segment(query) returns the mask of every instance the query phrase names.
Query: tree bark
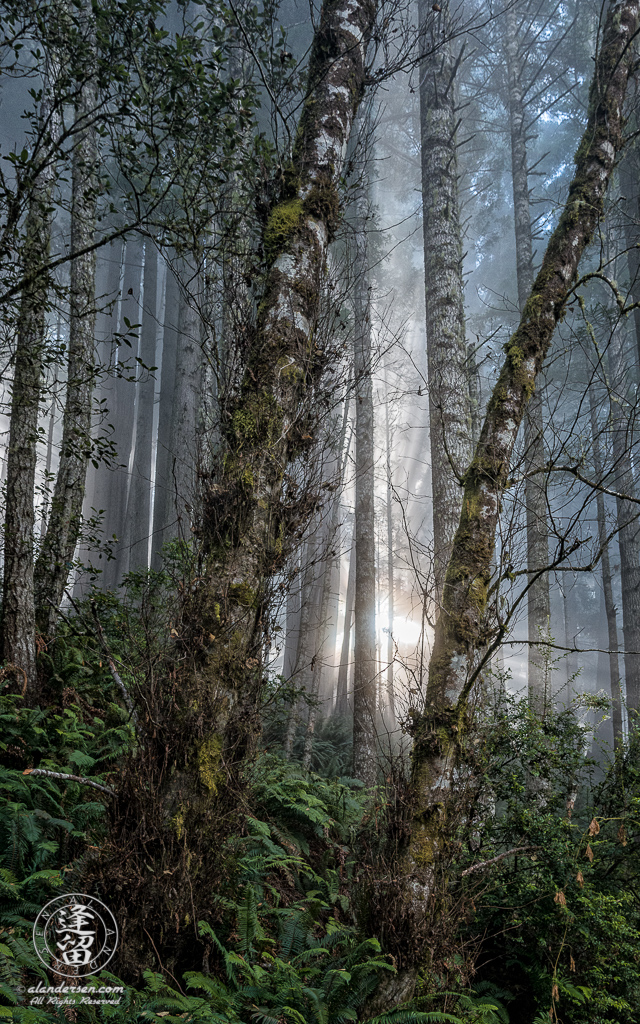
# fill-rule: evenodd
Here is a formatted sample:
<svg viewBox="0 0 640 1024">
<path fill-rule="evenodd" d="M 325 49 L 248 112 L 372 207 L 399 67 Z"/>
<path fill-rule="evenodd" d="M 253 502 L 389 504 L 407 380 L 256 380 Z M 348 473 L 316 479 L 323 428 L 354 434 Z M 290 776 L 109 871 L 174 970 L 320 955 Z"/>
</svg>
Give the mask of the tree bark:
<svg viewBox="0 0 640 1024">
<path fill-rule="evenodd" d="M 25 220 L 22 253 L 22 272 L 29 282 L 22 291 L 18 314 L 7 463 L 2 618 L 2 645 L 4 662 L 15 666 L 27 692 L 33 694 L 37 687 L 36 667 L 34 573 L 34 494 L 39 407 L 42 387 L 42 364 L 45 342 L 48 301 L 49 275 L 41 271 L 48 261 L 52 222 L 52 196 L 56 173 L 56 162 L 53 156 L 60 130 L 60 115 L 55 104 L 51 57 L 45 71 L 39 117 L 42 168 L 34 183 Z"/>
<path fill-rule="evenodd" d="M 347 438 L 349 400 L 347 395 L 345 399 L 342 425 L 339 437 L 339 445 L 336 453 L 338 464 L 336 486 L 333 496 L 329 515 L 327 536 L 316 639 L 310 691 L 313 701 L 309 707 L 302 765 L 309 770 L 311 761 L 320 690 L 320 686 L 326 643 L 327 620 L 334 564 L 336 559 L 334 548 L 339 517 L 341 492 L 350 442 Z"/>
<path fill-rule="evenodd" d="M 377 770 L 376 729 L 377 664 L 376 659 L 376 565 L 374 499 L 374 421 L 372 383 L 371 316 L 368 249 L 369 191 L 366 168 L 361 183 L 362 195 L 357 204 L 355 240 L 354 279 L 354 319 L 355 323 L 354 360 L 356 422 L 355 429 L 355 561 L 353 732 L 353 776 L 369 787 L 375 785 Z"/>
<path fill-rule="evenodd" d="M 139 355 L 139 336 L 143 298 L 144 247 L 142 237 L 136 233 L 127 237 L 124 255 L 124 269 L 117 332 L 127 340 L 120 341 L 117 350 L 117 374 L 114 383 L 109 411 L 109 421 L 114 426 L 113 439 L 117 452 L 117 466 L 104 469 L 105 506 L 104 534 L 107 541 L 114 544 L 114 556 L 104 567 L 103 581 L 106 589 L 116 588 L 128 569 L 128 554 L 123 545 L 130 478 L 130 465 L 134 436 L 135 414 L 135 383 L 131 378 L 139 372 L 134 356 Z M 136 337 L 132 335 L 126 321 L 132 326 L 138 324 Z"/>
<path fill-rule="evenodd" d="M 171 426 L 171 465 L 173 514 L 177 533 L 184 540 L 191 536 L 191 512 L 196 496 L 196 413 L 200 391 L 200 380 L 203 369 L 200 329 L 200 318 L 197 305 L 199 296 L 192 292 L 193 285 L 188 279 L 182 287 L 180 299 L 175 381 Z M 193 280 L 198 281 L 197 275 Z"/>
<path fill-rule="evenodd" d="M 480 671 L 480 652 L 486 651 L 488 591 L 498 521 L 518 431 L 583 254 L 603 213 L 603 202 L 623 139 L 624 121 L 622 111 L 633 60 L 632 41 L 638 26 L 639 10 L 638 0 L 624 0 L 609 5 L 590 91 L 588 122 L 575 158 L 576 169 L 563 212 L 547 246 L 539 272 L 517 328 L 506 347 L 506 357 L 489 402 L 476 453 L 465 475 L 462 511 L 451 554 L 443 594 L 443 610 L 437 622 L 424 713 L 414 715 L 411 783 L 412 808 L 409 837 L 403 852 L 401 891 L 393 902 L 395 920 L 412 933 L 413 945 L 402 952 L 404 966 L 411 972 L 422 962 L 428 932 L 422 925 L 433 890 L 437 864 L 446 851 L 448 793 L 466 734 L 468 698 Z"/>
<path fill-rule="evenodd" d="M 349 711 L 349 677 L 351 646 L 351 638 L 353 621 L 355 597 L 355 523 L 354 532 L 350 550 L 347 589 L 345 599 L 345 607 L 343 633 L 338 676 L 335 711 L 336 715 L 345 716 Z"/>
<path fill-rule="evenodd" d="M 627 259 L 631 297 L 634 303 L 640 303 L 640 156 L 636 139 L 627 147 L 619 166 L 620 190 L 626 201 L 623 208 L 625 241 L 627 248 Z M 640 304 L 633 311 L 636 346 L 636 358 L 640 367 Z"/>
<path fill-rule="evenodd" d="M 607 539 L 607 528 L 605 514 L 604 494 L 600 490 L 596 490 L 596 503 L 599 545 L 601 552 L 601 566 L 608 641 L 610 683 L 612 706 L 612 720 L 615 749 L 619 749 L 623 741 L 623 730 L 617 618 L 613 594 L 609 546 Z M 603 481 L 603 471 L 598 429 L 596 399 L 593 387 L 589 387 L 590 416 L 593 452 L 593 465 L 596 483 Z"/>
<path fill-rule="evenodd" d="M 525 488 L 528 569 L 532 575 L 527 596 L 528 612 L 528 686 L 530 706 L 543 719 L 548 708 L 550 696 L 547 692 L 548 678 L 543 650 L 538 642 L 549 632 L 550 606 L 548 574 L 539 572 L 549 563 L 546 490 L 544 475 L 537 473 L 527 476 Z M 522 313 L 533 286 L 533 249 L 529 197 L 526 113 L 521 80 L 523 69 L 518 47 L 516 14 L 511 5 L 505 12 L 506 37 L 505 42 L 508 78 L 508 99 L 511 145 L 518 296 L 519 309 Z M 525 459 L 525 472 L 530 473 L 544 465 L 543 414 L 540 388 L 536 389 L 531 397 L 524 419 Z"/>
<path fill-rule="evenodd" d="M 428 0 L 420 0 L 419 9 L 421 47 L 428 55 L 420 66 L 420 112 L 426 319 L 434 538 L 434 567 L 436 616 L 442 604 L 445 575 L 460 514 L 462 495 L 460 480 L 471 459 L 471 416 L 463 298 L 462 247 L 459 207 L 455 101 L 454 96 L 455 63 L 448 38 L 448 4 L 443 5 L 443 13 L 434 17 Z"/>
<path fill-rule="evenodd" d="M 172 268 L 167 266 L 165 284 L 165 309 L 163 325 L 160 394 L 156 456 L 151 566 L 157 571 L 162 567 L 161 553 L 163 544 L 172 538 L 175 531 L 175 519 L 172 453 L 175 449 L 172 439 L 172 413 L 175 389 L 177 343 L 178 331 L 178 313 L 180 297 L 179 283 Z"/>
<path fill-rule="evenodd" d="M 394 680 L 394 660 L 395 654 L 393 634 L 394 610 L 394 574 L 393 521 L 392 516 L 393 496 L 391 446 L 391 435 L 389 419 L 389 396 L 387 387 L 385 409 L 386 471 L 387 480 L 386 485 L 387 564 L 388 609 L 387 616 L 387 703 L 391 729 L 395 728 L 396 718 Z"/>
<path fill-rule="evenodd" d="M 95 352 L 94 348 L 96 255 L 88 252 L 70 261 L 70 314 L 66 393 L 60 458 L 46 533 L 35 565 L 34 578 L 37 625 L 44 634 L 52 634 L 56 625 L 57 612 L 63 597 L 81 527 L 87 465 L 91 449 L 92 396 L 95 377 Z M 96 128 L 91 122 L 96 101 L 96 85 L 89 78 L 82 83 L 75 109 L 76 133 L 72 162 L 72 197 L 70 245 L 72 253 L 87 249 L 94 240 L 98 189 L 97 172 L 98 154 Z M 81 27 L 86 36 L 86 44 L 90 52 L 94 51 L 93 19 L 89 6 L 81 11 Z"/>
<path fill-rule="evenodd" d="M 626 700 L 631 729 L 635 726 L 635 715 L 640 709 L 640 653 L 640 603 L 640 523 L 638 519 L 638 507 L 633 501 L 619 496 L 616 500 L 622 593 L 622 606 Z M 611 423 L 615 489 L 619 494 L 634 497 L 636 490 L 628 440 L 630 427 L 630 421 L 624 407 L 629 408 L 627 401 L 629 368 L 623 352 L 624 333 L 619 324 L 614 330 L 608 348 L 611 397 Z"/>
<path fill-rule="evenodd" d="M 325 2 L 310 53 L 309 84 L 290 165 L 286 169 L 280 201 L 271 210 L 262 238 L 267 271 L 255 331 L 247 343 L 247 367 L 243 382 L 222 423 L 223 460 L 217 482 L 204 497 L 202 530 L 206 551 L 205 579 L 188 611 L 192 621 L 202 621 L 204 635 L 234 636 L 234 643 L 214 643 L 204 648 L 197 676 L 216 679 L 217 699 L 208 722 L 224 733 L 223 756 L 227 765 L 239 764 L 254 744 L 259 731 L 259 698 L 261 691 L 262 614 L 267 578 L 281 567 L 291 510 L 284 499 L 288 467 L 308 449 L 317 423 L 312 405 L 313 385 L 321 367 L 313 340 L 321 293 L 327 247 L 336 227 L 340 209 L 338 189 L 346 146 L 365 82 L 365 53 L 376 9 L 370 0 Z"/>
</svg>

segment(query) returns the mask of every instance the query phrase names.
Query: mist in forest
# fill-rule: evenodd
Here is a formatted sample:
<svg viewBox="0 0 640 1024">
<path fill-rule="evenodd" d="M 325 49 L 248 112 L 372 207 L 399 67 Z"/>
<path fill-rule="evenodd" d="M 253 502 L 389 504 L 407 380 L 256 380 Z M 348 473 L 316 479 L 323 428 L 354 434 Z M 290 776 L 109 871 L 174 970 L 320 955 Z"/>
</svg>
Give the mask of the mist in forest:
<svg viewBox="0 0 640 1024">
<path fill-rule="evenodd" d="M 23 948 L 32 917 L 54 891 L 108 895 L 124 923 L 118 970 L 129 987 L 122 1020 L 153 998 L 195 1021 L 509 1021 L 617 1024 L 639 1019 L 637 941 L 638 731 L 640 704 L 640 549 L 637 410 L 640 375 L 640 171 L 636 0 L 486 3 L 415 0 L 234 1 L 54 0 L 33 4 L 0 2 L 0 218 L 2 573 L 0 711 L 8 736 L 0 742 L 2 929 L 8 928 L 7 1003 L 22 1021 L 26 980 L 42 969 Z M 39 963 L 57 980 L 68 961 L 38 952 Z"/>
</svg>

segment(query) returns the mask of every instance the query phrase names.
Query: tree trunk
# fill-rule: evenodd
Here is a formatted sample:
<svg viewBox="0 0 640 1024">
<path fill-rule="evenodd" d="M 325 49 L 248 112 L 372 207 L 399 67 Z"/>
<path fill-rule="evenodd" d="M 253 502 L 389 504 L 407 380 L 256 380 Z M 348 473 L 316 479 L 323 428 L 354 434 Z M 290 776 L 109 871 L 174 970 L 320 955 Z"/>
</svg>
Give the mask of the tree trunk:
<svg viewBox="0 0 640 1024">
<path fill-rule="evenodd" d="M 629 727 L 635 727 L 635 714 L 640 708 L 640 618 L 640 524 L 638 520 L 638 507 L 634 501 L 619 497 L 616 499 L 622 594 L 622 607 L 626 696 L 627 708 L 630 713 Z M 614 488 L 620 494 L 635 497 L 635 483 L 628 444 L 630 421 L 625 412 L 625 407 L 631 412 L 627 399 L 629 380 L 629 368 L 623 352 L 624 336 L 622 326 L 618 325 L 613 332 L 608 349 L 611 396 L 611 416 L 612 444 L 615 470 L 614 475 Z"/>
<path fill-rule="evenodd" d="M 193 293 L 188 280 L 181 291 L 179 311 L 178 341 L 171 426 L 171 459 L 172 513 L 177 525 L 177 535 L 187 540 L 191 535 L 191 511 L 196 495 L 196 413 L 200 391 L 200 382 L 203 366 L 200 332 L 200 318 L 197 305 L 199 296 Z"/>
<path fill-rule="evenodd" d="M 309 770 L 313 748 L 313 740 L 318 709 L 320 686 L 326 642 L 327 620 L 334 564 L 336 559 L 334 549 L 340 509 L 341 491 L 350 444 L 346 439 L 347 434 L 349 401 L 347 395 L 345 399 L 342 425 L 339 437 L 339 445 L 336 453 L 338 464 L 336 487 L 332 500 L 328 523 L 326 548 L 315 646 L 316 648 L 313 665 L 310 691 L 313 701 L 309 707 L 302 765 Z"/>
<path fill-rule="evenodd" d="M 96 256 L 88 252 L 70 261 L 70 314 L 66 393 L 60 459 L 46 533 L 35 567 L 34 577 L 37 625 L 42 632 L 52 635 L 69 575 L 81 527 L 87 465 L 91 449 L 91 426 L 92 396 L 95 377 L 95 352 L 94 348 Z M 87 250 L 94 240 L 96 224 L 97 180 L 97 139 L 95 126 L 91 122 L 96 100 L 95 84 L 91 80 L 83 82 L 75 110 L 76 134 L 72 162 L 72 197 L 70 246 L 72 252 Z M 88 46 L 93 50 L 93 20 L 90 7 L 82 10 L 82 29 L 86 33 Z"/>
<path fill-rule="evenodd" d="M 48 259 L 52 224 L 52 196 L 56 173 L 56 163 L 49 153 L 42 152 L 43 168 L 34 182 L 24 226 L 24 239 L 22 249 L 22 271 L 28 282 L 22 290 L 18 315 L 7 464 L 2 617 L 2 642 L 4 662 L 14 666 L 27 693 L 33 694 L 37 686 L 36 669 L 34 574 L 34 495 L 39 406 L 41 397 L 43 352 L 45 344 L 49 275 L 40 271 Z M 60 129 L 60 115 L 55 107 L 51 65 L 45 71 L 39 117 L 39 128 L 46 148 L 55 150 Z"/>
<path fill-rule="evenodd" d="M 550 608 L 548 573 L 539 573 L 549 563 L 545 476 L 537 473 L 526 478 L 525 491 L 527 539 L 527 562 L 530 575 L 528 594 L 528 688 L 530 705 L 537 715 L 543 718 L 547 710 L 550 696 L 547 692 L 548 678 L 543 650 L 538 643 L 549 632 Z M 507 64 L 516 250 L 517 279 L 519 309 L 522 313 L 533 286 L 533 252 L 529 195 L 526 115 L 521 78 L 523 69 L 518 48 L 516 14 L 511 5 L 505 12 L 506 37 L 505 42 Z M 543 421 L 541 393 L 538 388 L 531 397 L 524 419 L 525 451 L 525 473 L 532 473 L 544 464 Z"/>
<path fill-rule="evenodd" d="M 136 233 L 127 237 L 124 256 L 124 269 L 118 325 L 118 334 L 127 340 L 120 341 L 117 351 L 117 375 L 115 379 L 109 411 L 109 422 L 114 426 L 113 441 L 117 451 L 117 466 L 105 470 L 104 485 L 106 489 L 104 531 L 107 540 L 114 543 L 114 556 L 105 566 L 103 578 L 105 588 L 110 589 L 117 587 L 128 568 L 128 554 L 123 545 L 130 477 L 130 468 L 135 422 L 135 384 L 131 378 L 139 372 L 135 359 L 139 352 L 139 335 L 143 297 L 143 281 L 144 247 L 142 237 Z M 136 336 L 132 334 L 125 320 L 132 326 L 138 325 Z"/>
<path fill-rule="evenodd" d="M 605 511 L 604 494 L 598 489 L 596 495 L 596 503 L 599 543 L 601 551 L 601 562 L 603 590 L 608 639 L 610 683 L 612 706 L 612 722 L 615 748 L 620 750 L 623 739 L 623 730 L 617 618 L 613 595 L 612 577 Z M 598 429 L 596 399 L 593 386 L 588 388 L 590 405 L 590 415 L 593 451 L 593 465 L 596 484 L 603 481 L 603 472 Z"/>
<path fill-rule="evenodd" d="M 389 725 L 391 729 L 395 728 L 396 718 L 394 680 L 394 660 L 395 654 L 393 634 L 394 610 L 394 578 L 393 521 L 392 517 L 393 497 L 391 447 L 391 434 L 389 420 L 389 396 L 387 387 L 386 392 L 385 414 L 386 452 L 386 509 L 387 531 L 387 576 L 388 598 L 387 627 L 387 703 L 389 714 Z"/>
<path fill-rule="evenodd" d="M 427 0 L 419 0 L 421 47 L 428 54 L 420 66 L 420 112 L 426 319 L 434 538 L 434 567 L 436 616 L 442 603 L 445 574 L 461 509 L 462 493 L 460 479 L 466 470 L 472 455 L 468 364 L 465 337 L 463 268 L 459 207 L 454 86 L 455 66 L 450 43 L 446 37 L 448 32 L 448 5 L 435 17 Z"/>
<path fill-rule="evenodd" d="M 356 561 L 354 623 L 353 764 L 354 776 L 367 786 L 375 785 L 377 769 L 376 742 L 376 681 L 377 677 L 375 603 L 376 564 L 374 502 L 374 422 L 371 365 L 370 285 L 368 269 L 368 238 L 369 202 L 367 173 L 365 169 L 361 185 L 362 195 L 358 203 L 353 274 L 355 283 L 354 304 L 355 335 L 354 342 L 354 366 L 356 415 L 355 436 L 355 553 Z"/>
<path fill-rule="evenodd" d="M 135 420 L 133 454 L 130 463 L 130 478 L 128 490 L 126 512 L 121 544 L 126 562 L 126 571 L 145 570 L 149 564 L 150 517 L 151 509 L 151 482 L 155 388 L 154 372 L 149 369 L 157 364 L 158 304 L 158 253 L 152 241 L 148 239 L 145 246 L 142 320 L 140 331 L 139 358 L 143 365 L 137 364 L 136 371 L 139 378 L 136 385 Z"/>
<path fill-rule="evenodd" d="M 323 544 L 321 524 L 315 523 L 311 534 L 307 541 L 305 553 L 305 566 L 301 588 L 301 601 L 298 639 L 295 662 L 295 683 L 301 692 L 310 695 L 315 663 L 315 655 L 314 644 L 318 613 L 317 579 L 319 554 Z M 302 719 L 305 702 L 301 695 L 291 706 L 283 747 L 285 759 L 289 759 L 292 755 L 297 729 Z"/>
<path fill-rule="evenodd" d="M 621 193 L 626 201 L 623 208 L 623 218 L 631 298 L 634 303 L 640 303 L 640 214 L 640 157 L 636 138 L 626 149 L 619 166 L 619 176 Z M 633 310 L 636 345 L 636 358 L 640 366 L 640 305 Z"/>
<path fill-rule="evenodd" d="M 165 287 L 165 309 L 163 325 L 160 391 L 154 494 L 154 506 L 151 563 L 153 569 L 160 570 L 162 566 L 161 552 L 163 544 L 171 539 L 175 532 L 175 513 L 172 453 L 175 449 L 172 439 L 172 412 L 174 399 L 177 355 L 178 313 L 180 298 L 179 283 L 172 269 L 169 265 L 166 270 Z"/>
<path fill-rule="evenodd" d="M 400 890 L 396 899 L 386 891 L 392 919 L 413 941 L 402 949 L 402 966 L 412 975 L 423 960 L 429 929 L 424 927 L 425 911 L 431 903 L 437 865 L 446 853 L 448 795 L 466 734 L 469 696 L 481 669 L 481 661 L 492 654 L 487 616 L 488 588 L 502 498 L 508 483 L 513 451 L 522 420 L 584 252 L 603 213 L 603 202 L 623 139 L 623 107 L 633 59 L 631 42 L 638 27 L 639 9 L 637 0 L 612 3 L 608 10 L 591 86 L 588 120 L 575 160 L 576 168 L 565 207 L 552 235 L 519 325 L 506 347 L 506 357 L 492 394 L 474 458 L 465 475 L 462 511 L 447 571 L 443 595 L 443 609 L 436 625 L 425 712 L 414 716 L 411 784 L 412 807 L 409 836 L 402 858 Z M 392 926 L 384 933 L 393 938 Z"/>
<path fill-rule="evenodd" d="M 336 715 L 345 716 L 349 711 L 349 677 L 351 646 L 351 638 L 353 622 L 355 595 L 355 523 L 354 532 L 350 550 L 347 589 L 345 599 L 345 607 L 343 633 L 339 666 L 335 710 Z"/>
</svg>

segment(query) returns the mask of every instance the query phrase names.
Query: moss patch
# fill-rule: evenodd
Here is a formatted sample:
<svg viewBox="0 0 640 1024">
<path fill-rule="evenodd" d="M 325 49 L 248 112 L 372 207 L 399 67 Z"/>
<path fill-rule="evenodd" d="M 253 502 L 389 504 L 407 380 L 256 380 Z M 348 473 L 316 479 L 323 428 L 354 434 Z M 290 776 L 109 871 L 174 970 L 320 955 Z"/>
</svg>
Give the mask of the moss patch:
<svg viewBox="0 0 640 1024">
<path fill-rule="evenodd" d="M 202 742 L 198 750 L 197 758 L 199 775 L 202 783 L 213 795 L 217 795 L 222 775 L 221 768 L 222 741 L 219 734 L 214 733 Z"/>
</svg>

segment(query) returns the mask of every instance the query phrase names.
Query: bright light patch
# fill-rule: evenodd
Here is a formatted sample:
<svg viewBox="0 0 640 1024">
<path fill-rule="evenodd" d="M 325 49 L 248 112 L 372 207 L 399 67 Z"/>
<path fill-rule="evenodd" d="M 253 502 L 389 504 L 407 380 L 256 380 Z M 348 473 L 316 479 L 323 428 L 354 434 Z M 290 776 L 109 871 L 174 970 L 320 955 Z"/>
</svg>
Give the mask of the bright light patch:
<svg viewBox="0 0 640 1024">
<path fill-rule="evenodd" d="M 393 634 L 397 644 L 414 645 L 418 642 L 421 632 L 421 626 L 419 622 L 408 618 L 394 618 L 393 625 Z"/>
</svg>

